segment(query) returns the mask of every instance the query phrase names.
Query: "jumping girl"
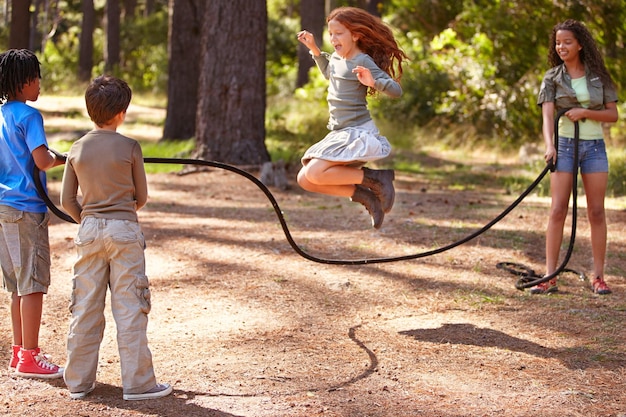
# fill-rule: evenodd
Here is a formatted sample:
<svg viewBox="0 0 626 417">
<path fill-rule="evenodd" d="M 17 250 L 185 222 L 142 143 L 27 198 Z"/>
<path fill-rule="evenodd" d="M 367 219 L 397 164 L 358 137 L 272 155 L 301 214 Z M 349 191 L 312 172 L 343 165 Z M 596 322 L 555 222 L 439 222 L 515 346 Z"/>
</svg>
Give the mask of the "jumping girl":
<svg viewBox="0 0 626 417">
<path fill-rule="evenodd" d="M 318 68 L 329 82 L 327 101 L 330 115 L 327 127 L 331 131 L 325 138 L 308 149 L 302 158 L 303 166 L 298 175 L 298 183 L 305 190 L 329 195 L 350 197 L 352 201 L 363 204 L 371 216 L 373 228 L 381 228 L 385 214 L 391 210 L 395 196 L 393 182 L 395 175 L 393 170 L 374 170 L 363 166 L 366 162 L 382 159 L 389 155 L 391 147 L 387 139 L 380 135 L 367 107 L 367 96 L 380 92 L 395 98 L 401 96 L 402 89 L 399 83 L 402 73 L 402 61 L 408 57 L 398 46 L 389 27 L 378 18 L 359 8 L 341 7 L 332 11 L 326 19 L 331 44 L 335 51 L 331 54 L 321 52 L 311 33 L 305 30 L 297 34 L 298 40 L 308 48 Z"/>
</svg>

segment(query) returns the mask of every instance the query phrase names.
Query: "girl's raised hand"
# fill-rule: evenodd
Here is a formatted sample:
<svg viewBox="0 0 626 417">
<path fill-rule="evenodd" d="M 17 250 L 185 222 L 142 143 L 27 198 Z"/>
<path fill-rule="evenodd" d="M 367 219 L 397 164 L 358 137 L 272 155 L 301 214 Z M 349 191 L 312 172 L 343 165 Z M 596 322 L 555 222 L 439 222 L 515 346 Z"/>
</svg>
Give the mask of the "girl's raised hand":
<svg viewBox="0 0 626 417">
<path fill-rule="evenodd" d="M 305 45 L 311 52 L 315 56 L 319 56 L 321 52 L 317 46 L 313 34 L 305 30 L 304 30 L 297 33 L 297 37 L 298 41 Z"/>
<path fill-rule="evenodd" d="M 315 42 L 314 37 L 311 33 L 305 30 L 304 30 L 297 33 L 297 39 L 306 46 L 310 49 L 312 49 L 312 46 L 316 46 Z"/>
</svg>

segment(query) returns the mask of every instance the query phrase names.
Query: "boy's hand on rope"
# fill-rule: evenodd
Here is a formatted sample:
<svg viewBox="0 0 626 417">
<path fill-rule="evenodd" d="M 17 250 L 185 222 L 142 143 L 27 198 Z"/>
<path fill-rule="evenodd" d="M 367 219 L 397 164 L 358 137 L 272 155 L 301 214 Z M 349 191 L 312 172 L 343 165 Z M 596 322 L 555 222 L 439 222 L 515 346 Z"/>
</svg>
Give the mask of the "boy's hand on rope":
<svg viewBox="0 0 626 417">
<path fill-rule="evenodd" d="M 65 163 L 67 159 L 67 154 L 63 154 L 51 148 L 49 148 L 49 150 L 56 158 L 56 159 Z"/>
</svg>

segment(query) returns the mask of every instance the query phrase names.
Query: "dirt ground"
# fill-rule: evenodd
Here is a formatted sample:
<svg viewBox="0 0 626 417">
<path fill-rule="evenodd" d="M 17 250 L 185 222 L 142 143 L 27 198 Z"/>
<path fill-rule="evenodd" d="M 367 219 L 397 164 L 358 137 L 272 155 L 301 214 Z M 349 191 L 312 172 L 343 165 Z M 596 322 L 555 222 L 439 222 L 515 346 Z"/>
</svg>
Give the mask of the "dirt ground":
<svg viewBox="0 0 626 417">
<path fill-rule="evenodd" d="M 0 414 L 15 416 L 346 416 L 570 416 L 626 417 L 626 332 L 623 325 L 626 314 L 626 214 L 623 200 L 608 199 L 609 241 L 606 278 L 615 293 L 596 297 L 575 273 L 561 277 L 559 294 L 536 297 L 515 289 L 516 276 L 495 267 L 498 262 L 518 262 L 542 272 L 544 232 L 549 200 L 532 195 L 491 230 L 465 244 L 442 253 L 413 260 L 359 265 L 333 265 L 307 260 L 296 253 L 288 243 L 268 199 L 251 181 L 232 173 L 216 169 L 187 175 L 149 174 L 150 200 L 139 216 L 147 239 L 147 266 L 152 288 L 153 309 L 150 315 L 149 338 L 158 380 L 174 384 L 173 395 L 153 401 L 123 402 L 114 323 L 107 308 L 107 327 L 101 349 L 96 390 L 85 400 L 71 401 L 61 379 L 50 381 L 21 379 L 11 376 L 3 365 L 0 375 Z M 455 187 L 444 180 L 435 184 L 416 174 L 397 173 L 397 202 L 379 232 L 372 229 L 364 209 L 348 200 L 304 193 L 292 182 L 289 191 L 272 190 L 297 245 L 308 254 L 322 259 L 347 260 L 405 256 L 438 248 L 468 236 L 502 212 L 516 197 L 497 187 Z M 52 216 L 50 230 L 53 282 L 45 299 L 40 345 L 58 363 L 64 363 L 76 226 Z M 576 246 L 568 267 L 591 274 L 589 230 L 583 206 L 578 214 Z M 4 293 L 0 308 L 0 362 L 8 363 L 10 350 L 9 297 Z M 58 202 L 59 181 L 50 182 L 50 196 Z M 450 162 L 432 157 L 430 162 L 443 165 Z M 488 163 L 476 169 L 492 170 Z M 505 174 L 495 169 L 490 175 Z"/>
<path fill-rule="evenodd" d="M 519 262 L 540 271 L 547 199 L 531 197 L 491 230 L 463 246 L 423 259 L 361 266 L 328 265 L 303 259 L 289 245 L 265 196 L 252 182 L 227 171 L 216 170 L 188 175 L 150 174 L 151 200 L 140 216 L 147 240 L 147 262 L 154 300 L 148 333 L 158 379 L 175 384 L 173 395 L 156 401 L 128 402 L 122 401 L 114 324 L 107 309 L 108 325 L 102 347 L 96 390 L 84 401 L 71 401 L 61 381 L 18 380 L 3 370 L 0 379 L 0 411 L 9 415 L 66 416 L 593 416 L 626 416 L 625 349 L 624 255 L 626 215 L 623 208 L 609 208 L 610 236 L 607 278 L 615 293 L 604 297 L 594 296 L 577 275 L 564 275 L 557 295 L 531 296 L 514 288 L 516 277 L 496 268 L 497 262 Z M 286 191 L 272 190 L 298 245 L 312 256 L 338 260 L 402 256 L 440 247 L 470 234 L 501 212 L 514 198 L 496 190 L 453 191 L 432 188 L 414 176 L 398 174 L 396 205 L 379 232 L 369 228 L 366 212 L 350 201 L 304 193 L 295 186 Z M 50 232 L 53 261 L 53 283 L 46 299 L 41 344 L 59 363 L 64 362 L 75 226 L 53 217 Z M 579 218 L 577 247 L 569 267 L 590 272 L 588 229 L 584 213 Z M 10 330 L 7 319 L 2 321 L 2 361 L 9 360 Z M 1 309 L 4 316 L 9 316 L 7 295 Z M 50 185 L 52 198 L 58 194 L 58 182 Z"/>
</svg>

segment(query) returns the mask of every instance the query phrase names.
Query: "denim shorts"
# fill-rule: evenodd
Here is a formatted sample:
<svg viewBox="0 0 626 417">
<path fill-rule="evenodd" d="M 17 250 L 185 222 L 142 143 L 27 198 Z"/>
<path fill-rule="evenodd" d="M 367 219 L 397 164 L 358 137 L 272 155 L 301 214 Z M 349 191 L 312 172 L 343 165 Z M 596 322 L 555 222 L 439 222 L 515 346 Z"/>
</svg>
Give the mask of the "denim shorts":
<svg viewBox="0 0 626 417">
<path fill-rule="evenodd" d="M 578 166 L 582 174 L 595 173 L 604 173 L 608 172 L 608 161 L 606 151 L 605 143 L 603 139 L 598 139 L 594 140 L 579 140 L 578 153 Z M 558 150 L 556 166 L 556 171 L 573 173 L 575 145 L 575 139 L 562 137 L 558 138 Z"/>
</svg>

